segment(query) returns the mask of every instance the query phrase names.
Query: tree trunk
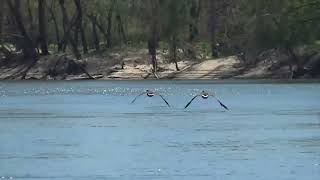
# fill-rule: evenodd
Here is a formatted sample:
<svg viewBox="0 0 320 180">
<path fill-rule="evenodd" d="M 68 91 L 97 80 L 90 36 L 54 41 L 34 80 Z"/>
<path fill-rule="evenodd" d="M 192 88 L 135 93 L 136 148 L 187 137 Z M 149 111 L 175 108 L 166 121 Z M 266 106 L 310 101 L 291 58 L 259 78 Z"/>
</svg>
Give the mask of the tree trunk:
<svg viewBox="0 0 320 180">
<path fill-rule="evenodd" d="M 61 52 L 62 50 L 61 43 L 60 42 L 60 38 L 59 27 L 57 21 L 57 20 L 53 14 L 52 13 L 54 25 L 55 30 L 56 40 L 58 47 L 58 52 Z"/>
<path fill-rule="evenodd" d="M 192 0 L 191 5 L 190 11 L 191 21 L 189 24 L 189 39 L 188 39 L 190 44 L 188 48 L 187 49 L 187 54 L 190 58 L 195 59 L 196 59 L 196 53 L 194 47 L 194 42 L 199 33 L 198 27 L 198 23 L 200 14 L 201 0 Z"/>
<path fill-rule="evenodd" d="M 148 41 L 148 45 L 149 53 L 151 56 L 151 60 L 153 67 L 153 71 L 154 75 L 156 75 L 158 66 L 157 65 L 156 53 L 158 38 L 158 30 L 159 12 L 159 0 L 154 0 L 149 2 L 150 4 L 151 16 L 150 37 Z"/>
<path fill-rule="evenodd" d="M 66 11 L 64 5 L 65 1 L 63 0 L 59 0 L 60 7 L 61 9 L 63 22 L 62 20 L 63 36 L 63 37 L 59 43 L 60 48 L 61 46 L 61 51 L 64 52 L 66 51 L 67 43 L 68 43 L 66 39 L 68 37 L 66 37 L 68 33 L 66 32 L 68 31 L 67 26 L 68 20 L 66 16 L 67 16 Z"/>
<path fill-rule="evenodd" d="M 42 55 L 49 55 L 47 39 L 47 20 L 45 10 L 46 4 L 45 6 L 46 1 L 44 0 L 38 0 L 39 25 L 39 40 L 41 52 Z"/>
<path fill-rule="evenodd" d="M 291 61 L 290 65 L 289 67 L 291 72 L 290 79 L 296 78 L 300 76 L 302 76 L 306 73 L 305 72 L 303 65 L 294 51 L 294 49 L 292 47 L 288 46 L 286 46 L 287 52 L 289 57 Z M 293 68 L 294 64 L 296 67 L 297 68 Z"/>
<path fill-rule="evenodd" d="M 27 23 L 29 26 L 30 37 L 32 38 L 34 34 L 35 35 L 36 33 L 36 28 L 34 23 L 34 19 L 33 17 L 31 4 L 30 0 L 27 0 L 27 10 L 29 23 Z"/>
<path fill-rule="evenodd" d="M 64 42 L 64 47 L 62 48 L 66 48 L 66 44 L 69 42 L 71 46 L 71 48 L 76 58 L 79 59 L 81 58 L 81 55 L 78 49 L 78 47 L 77 45 L 72 38 L 70 31 L 70 30 L 72 27 L 68 18 L 68 17 L 65 6 L 65 0 L 59 0 L 59 2 L 62 14 L 63 20 L 64 37 L 62 41 Z M 68 25 L 68 30 L 67 28 Z"/>
<path fill-rule="evenodd" d="M 177 39 L 176 34 L 174 34 L 171 39 L 170 44 L 170 51 L 171 61 L 175 63 L 176 69 L 178 71 L 180 71 L 179 66 L 178 68 L 177 57 Z"/>
<path fill-rule="evenodd" d="M 68 45 L 66 40 L 65 37 L 61 40 L 60 45 L 61 49 L 60 53 L 61 51 L 65 53 L 67 48 L 67 44 Z"/>
<path fill-rule="evenodd" d="M 77 29 L 79 29 L 81 37 L 82 44 L 83 48 L 84 54 L 87 54 L 88 52 L 88 48 L 86 38 L 85 32 L 83 26 L 83 16 L 81 4 L 81 0 L 74 0 L 74 2 L 76 6 L 78 14 L 77 27 Z"/>
<path fill-rule="evenodd" d="M 116 17 L 116 18 L 118 22 L 118 31 L 119 35 L 122 39 L 125 45 L 127 43 L 127 39 L 125 34 L 123 25 L 122 20 L 120 15 L 118 14 Z"/>
<path fill-rule="evenodd" d="M 192 0 L 191 4 L 190 13 L 191 19 L 191 23 L 189 25 L 189 39 L 190 43 L 194 43 L 193 42 L 198 34 L 198 24 L 200 9 L 200 4 L 201 0 Z"/>
<path fill-rule="evenodd" d="M 3 27 L 4 13 L 4 7 L 2 4 L 0 7 L 0 46 L 2 44 L 3 40 L 3 32 L 2 29 L 3 31 Z"/>
<path fill-rule="evenodd" d="M 53 7 L 52 7 L 54 2 L 53 1 L 51 7 L 48 8 L 51 15 L 51 19 L 52 18 L 55 31 L 56 38 L 56 42 L 58 46 L 58 52 L 61 52 L 62 50 L 61 44 L 60 41 L 60 36 L 58 23 L 54 13 Z"/>
<path fill-rule="evenodd" d="M 74 35 L 73 39 L 75 44 L 78 44 L 79 42 L 79 30 L 76 26 L 74 29 Z"/>
<path fill-rule="evenodd" d="M 153 68 L 153 73 L 156 73 L 157 71 L 157 66 L 156 51 L 156 45 L 157 43 L 155 38 L 150 38 L 148 41 L 148 45 L 149 53 L 151 56 L 151 60 Z"/>
<path fill-rule="evenodd" d="M 97 17 L 93 15 L 91 17 L 92 29 L 92 33 L 94 41 L 94 45 L 97 52 L 98 51 L 100 50 L 100 43 L 98 34 L 97 29 L 97 24 L 96 26 L 97 22 Z"/>
<path fill-rule="evenodd" d="M 87 54 L 88 52 L 88 48 L 86 38 L 85 32 L 82 24 L 80 27 L 81 43 L 82 41 L 82 43 L 84 54 Z"/>
<path fill-rule="evenodd" d="M 216 0 L 213 0 L 209 1 L 209 21 L 210 35 L 211 51 L 212 57 L 218 57 L 218 52 L 216 38 L 217 19 L 217 15 L 216 10 L 217 12 L 216 3 L 217 3 Z"/>
<path fill-rule="evenodd" d="M 108 38 L 108 36 L 102 24 L 98 22 L 98 21 L 97 19 L 96 25 L 99 30 L 103 35 L 107 40 Z"/>
<path fill-rule="evenodd" d="M 112 0 L 110 9 L 109 10 L 107 20 L 108 23 L 107 32 L 106 38 L 107 42 L 107 48 L 111 48 L 112 46 L 112 36 L 111 32 L 112 28 L 112 22 L 113 12 L 115 4 L 115 0 Z"/>
<path fill-rule="evenodd" d="M 23 55 L 24 53 L 25 58 L 30 59 L 28 58 L 32 59 L 37 58 L 38 55 L 35 47 L 34 43 L 28 34 L 26 30 L 22 20 L 22 16 L 20 12 L 20 2 L 19 0 L 15 0 L 15 3 L 14 3 L 10 0 L 6 0 L 6 1 L 11 12 L 14 17 L 17 27 L 21 34 L 23 38 L 22 45 Z"/>
</svg>

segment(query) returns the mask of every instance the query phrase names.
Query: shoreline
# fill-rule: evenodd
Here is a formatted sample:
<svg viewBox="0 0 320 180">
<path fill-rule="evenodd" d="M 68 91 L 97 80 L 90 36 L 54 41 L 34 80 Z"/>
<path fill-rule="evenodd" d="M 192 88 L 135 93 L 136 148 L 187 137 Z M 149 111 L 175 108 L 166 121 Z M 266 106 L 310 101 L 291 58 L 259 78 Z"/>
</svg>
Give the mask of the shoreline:
<svg viewBox="0 0 320 180">
<path fill-rule="evenodd" d="M 77 60 L 66 54 L 56 54 L 42 57 L 35 62 L 29 62 L 25 60 L 17 58 L 16 60 L 1 64 L 0 69 L 0 81 L 9 80 L 65 80 L 69 81 L 76 80 L 90 80 L 94 79 L 99 80 L 161 80 L 266 80 L 291 80 L 293 76 L 293 72 L 290 66 L 290 61 L 282 61 L 278 59 L 271 61 L 259 61 L 253 65 L 244 64 L 237 56 L 231 56 L 214 59 L 192 60 L 181 60 L 177 62 L 179 69 L 177 72 L 175 63 L 169 62 L 166 58 L 165 54 L 158 53 L 158 70 L 156 74 L 153 74 L 152 66 L 149 60 L 148 54 L 144 49 L 136 52 L 125 55 L 115 53 L 111 54 L 107 57 L 87 57 L 81 60 Z M 298 75 L 292 79 L 320 79 L 319 73 L 312 77 L 308 71 L 301 75 Z"/>
<path fill-rule="evenodd" d="M 270 83 L 279 84 L 277 83 L 282 84 L 282 83 L 289 84 L 293 83 L 294 84 L 302 84 L 306 83 L 307 84 L 320 83 L 320 78 L 298 79 L 257 79 L 243 79 L 237 79 L 232 78 L 228 79 L 90 79 L 68 80 L 37 80 L 33 79 L 19 80 L 0 80 L 0 83 L 5 83 L 26 82 L 45 82 L 43 83 L 50 82 L 103 82 L 120 82 L 118 83 L 125 82 L 166 82 L 170 83 L 173 82 L 178 83 L 191 82 L 194 84 L 201 84 L 205 82 L 213 82 L 216 84 L 253 84 L 257 83 L 262 84 L 272 84 Z"/>
</svg>

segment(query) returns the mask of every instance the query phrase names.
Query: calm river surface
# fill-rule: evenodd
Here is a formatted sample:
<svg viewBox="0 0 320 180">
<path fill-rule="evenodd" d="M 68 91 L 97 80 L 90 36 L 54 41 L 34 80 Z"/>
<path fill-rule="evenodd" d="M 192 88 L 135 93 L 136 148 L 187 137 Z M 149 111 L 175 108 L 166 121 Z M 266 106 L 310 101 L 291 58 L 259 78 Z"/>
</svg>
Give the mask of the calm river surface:
<svg viewBox="0 0 320 180">
<path fill-rule="evenodd" d="M 111 179 L 122 180 L 150 180 L 155 179 L 180 180 L 320 180 L 320 83 L 266 83 L 235 81 L 116 81 L 40 82 L 31 82 L 0 82 L 0 178 L 7 179 L 93 180 Z M 213 99 L 196 99 L 187 110 L 182 109 L 190 99 L 202 90 L 215 91 L 218 97 L 230 108 L 229 112 L 224 111 Z M 133 104 L 129 103 L 134 97 L 146 89 L 153 89 L 162 94 L 173 107 L 168 108 L 160 97 L 142 97 Z"/>
</svg>

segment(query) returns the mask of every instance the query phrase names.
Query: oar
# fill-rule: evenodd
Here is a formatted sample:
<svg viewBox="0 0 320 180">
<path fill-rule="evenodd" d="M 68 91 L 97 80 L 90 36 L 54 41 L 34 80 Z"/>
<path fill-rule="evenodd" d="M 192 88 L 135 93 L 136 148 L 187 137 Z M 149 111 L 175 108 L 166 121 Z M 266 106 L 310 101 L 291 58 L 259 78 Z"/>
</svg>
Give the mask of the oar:
<svg viewBox="0 0 320 180">
<path fill-rule="evenodd" d="M 192 98 L 188 104 L 186 105 L 184 109 L 185 109 L 192 103 L 194 99 L 198 97 L 200 95 L 196 95 L 196 96 Z"/>
<path fill-rule="evenodd" d="M 214 96 L 213 96 L 219 103 L 224 109 L 228 110 L 230 109 L 219 100 L 219 99 Z"/>
<path fill-rule="evenodd" d="M 135 97 L 131 103 L 132 104 L 135 102 L 137 98 L 145 94 L 147 92 L 144 92 Z"/>
<path fill-rule="evenodd" d="M 169 108 L 170 106 L 169 104 L 162 95 L 158 94 L 168 106 Z"/>
</svg>

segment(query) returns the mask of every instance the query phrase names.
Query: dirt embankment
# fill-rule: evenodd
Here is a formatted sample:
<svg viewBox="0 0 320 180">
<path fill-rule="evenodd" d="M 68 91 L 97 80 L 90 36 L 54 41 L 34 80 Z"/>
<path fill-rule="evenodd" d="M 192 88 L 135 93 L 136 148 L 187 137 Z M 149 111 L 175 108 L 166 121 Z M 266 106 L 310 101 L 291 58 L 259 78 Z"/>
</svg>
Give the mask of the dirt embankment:
<svg viewBox="0 0 320 180">
<path fill-rule="evenodd" d="M 259 57 L 257 63 L 248 65 L 243 63 L 235 56 L 216 59 L 196 60 L 198 61 L 182 60 L 177 63 L 181 71 L 176 71 L 175 64 L 167 61 L 167 54 L 159 51 L 157 56 L 159 65 L 158 71 L 156 75 L 152 74 L 152 69 L 147 50 L 136 50 L 123 53 L 110 53 L 104 56 L 91 56 L 80 60 L 76 60 L 71 57 L 64 54 L 59 54 L 42 57 L 36 62 L 27 62 L 17 59 L 9 62 L 1 61 L 0 68 L 0 80 L 18 80 L 22 79 L 43 80 L 74 80 L 97 79 L 107 80 L 110 79 L 120 79 L 118 80 L 128 79 L 132 80 L 137 79 L 154 79 L 158 78 L 163 79 L 224 79 L 235 78 L 245 79 L 270 78 L 285 79 L 293 77 L 295 72 L 288 58 L 275 51 L 267 52 Z M 297 77 L 310 78 L 319 78 L 320 54 L 314 54 L 307 62 L 303 62 L 305 71 L 300 74 L 296 73 Z"/>
</svg>

